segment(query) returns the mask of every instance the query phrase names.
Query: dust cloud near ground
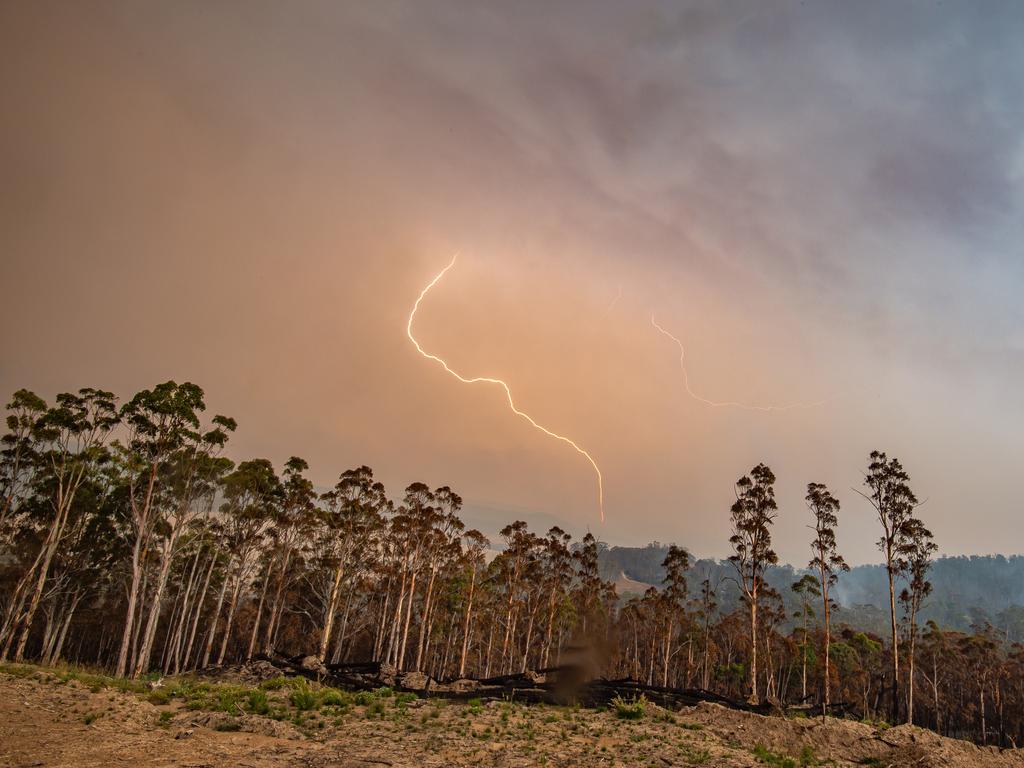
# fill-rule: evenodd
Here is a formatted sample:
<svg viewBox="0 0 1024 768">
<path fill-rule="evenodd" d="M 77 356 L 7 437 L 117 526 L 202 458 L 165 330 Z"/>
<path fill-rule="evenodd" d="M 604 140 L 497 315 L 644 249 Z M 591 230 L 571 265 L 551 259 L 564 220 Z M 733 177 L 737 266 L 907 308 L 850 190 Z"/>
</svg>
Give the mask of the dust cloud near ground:
<svg viewBox="0 0 1024 768">
<path fill-rule="evenodd" d="M 615 708 L 606 711 L 497 701 L 456 703 L 421 699 L 387 690 L 354 694 L 282 678 L 255 682 L 195 679 L 132 685 L 97 676 L 7 665 L 0 670 L 0 765 L 12 767 L 182 766 L 189 768 L 292 766 L 354 768 L 433 766 L 645 766 L 864 766 L 1024 766 L 1022 753 L 983 748 L 907 726 L 880 729 L 868 724 L 835 719 L 791 719 L 734 711 L 709 703 L 673 712 L 648 704 L 635 719 L 623 719 Z"/>
</svg>

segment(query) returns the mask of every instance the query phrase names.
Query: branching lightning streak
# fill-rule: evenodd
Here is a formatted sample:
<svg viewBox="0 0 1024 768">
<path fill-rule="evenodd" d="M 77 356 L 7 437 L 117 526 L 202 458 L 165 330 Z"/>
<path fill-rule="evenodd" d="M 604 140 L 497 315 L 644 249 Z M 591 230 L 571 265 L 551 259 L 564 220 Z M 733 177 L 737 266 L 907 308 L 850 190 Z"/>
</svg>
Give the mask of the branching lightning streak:
<svg viewBox="0 0 1024 768">
<path fill-rule="evenodd" d="M 679 362 L 683 377 L 684 387 L 691 398 L 711 407 L 733 407 L 742 409 L 767 412 L 780 411 L 818 407 L 829 401 L 824 400 L 808 403 L 799 402 L 782 405 L 753 405 L 735 401 L 713 401 L 699 395 L 693 391 L 690 385 L 685 360 L 685 351 L 684 346 L 680 340 L 657 323 L 652 313 L 651 324 L 656 330 L 673 341 L 678 347 L 680 352 Z"/>
<path fill-rule="evenodd" d="M 489 377 L 480 377 L 466 378 L 455 371 L 440 357 L 424 350 L 413 334 L 412 329 L 413 321 L 422 301 L 428 293 L 456 263 L 457 253 L 448 265 L 435 276 L 420 293 L 414 304 L 407 323 L 407 335 L 419 353 L 424 357 L 438 363 L 450 374 L 464 384 L 487 383 L 496 384 L 504 389 L 509 406 L 514 413 L 527 421 L 532 426 L 545 434 L 569 445 L 587 460 L 593 468 L 597 477 L 599 508 L 601 522 L 604 523 L 603 498 L 603 477 L 599 467 L 591 455 L 570 438 L 556 433 L 539 424 L 530 416 L 516 407 L 509 385 L 502 380 Z"/>
</svg>

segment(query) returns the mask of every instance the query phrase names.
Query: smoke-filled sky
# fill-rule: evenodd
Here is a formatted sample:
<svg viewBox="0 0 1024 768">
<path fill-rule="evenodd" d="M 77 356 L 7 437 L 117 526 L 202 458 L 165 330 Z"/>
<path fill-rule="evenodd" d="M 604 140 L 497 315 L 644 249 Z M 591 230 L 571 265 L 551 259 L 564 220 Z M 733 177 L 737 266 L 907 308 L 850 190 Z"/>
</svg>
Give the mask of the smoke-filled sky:
<svg viewBox="0 0 1024 768">
<path fill-rule="evenodd" d="M 53 393 L 89 385 L 130 394 L 169 378 L 203 385 L 210 409 L 239 419 L 232 456 L 307 457 L 316 483 L 327 486 L 346 468 L 368 463 L 396 497 L 411 480 L 451 486 L 466 499 L 468 521 L 491 532 L 516 517 L 621 544 L 676 541 L 703 555 L 725 555 L 734 480 L 762 460 L 778 475 L 777 550 L 785 561 L 806 562 L 809 518 L 802 499 L 808 481 L 826 482 L 842 500 L 839 543 L 853 563 L 878 560 L 871 509 L 853 492 L 872 448 L 902 459 L 942 552 L 1019 552 L 1024 358 L 1024 185 L 1024 6 L 1016 2 L 406 2 L 86 2 L 0 4 L 0 387 Z M 415 297 L 457 251 L 460 259 L 423 301 L 414 329 L 421 344 L 464 375 L 505 378 L 523 411 L 589 450 L 604 472 L 607 521 L 599 524 L 594 472 L 582 457 L 510 413 L 499 387 L 461 384 L 411 346 L 405 325 Z M 767 405 L 826 400 L 825 405 L 777 413 L 709 407 L 686 394 L 675 345 L 650 326 L 651 313 L 685 344 L 691 389 L 705 398 Z"/>
</svg>

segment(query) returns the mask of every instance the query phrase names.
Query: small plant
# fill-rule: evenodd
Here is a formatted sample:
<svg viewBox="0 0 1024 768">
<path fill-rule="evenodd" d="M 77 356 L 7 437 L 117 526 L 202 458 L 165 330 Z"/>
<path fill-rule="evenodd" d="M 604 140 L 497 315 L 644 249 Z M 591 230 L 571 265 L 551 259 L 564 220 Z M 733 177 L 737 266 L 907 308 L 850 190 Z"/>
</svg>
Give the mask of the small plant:
<svg viewBox="0 0 1024 768">
<path fill-rule="evenodd" d="M 703 730 L 704 726 L 702 724 L 694 723 L 684 723 L 680 723 L 681 727 L 687 730 L 694 731 L 698 731 Z"/>
<path fill-rule="evenodd" d="M 165 705 L 169 703 L 172 697 L 172 692 L 165 688 L 157 688 L 150 692 L 147 697 L 149 702 L 155 705 Z"/>
<path fill-rule="evenodd" d="M 84 724 L 87 726 L 91 725 L 97 719 L 102 716 L 102 712 L 89 712 L 84 715 L 83 720 Z"/>
<path fill-rule="evenodd" d="M 158 725 L 164 728 L 168 727 L 170 723 L 174 716 L 174 713 L 170 711 L 164 711 L 160 713 L 158 720 Z"/>
<path fill-rule="evenodd" d="M 478 714 L 483 711 L 483 707 L 482 702 L 480 698 L 472 698 L 467 701 L 468 711 L 473 714 Z"/>
<path fill-rule="evenodd" d="M 241 727 L 240 723 L 235 719 L 231 718 L 215 724 L 214 730 L 224 732 L 232 732 L 239 731 Z"/>
<path fill-rule="evenodd" d="M 809 768 L 813 766 L 817 766 L 819 762 L 815 756 L 813 748 L 806 744 L 801 751 L 799 758 L 799 765 L 803 768 Z"/>
<path fill-rule="evenodd" d="M 253 714 L 264 715 L 268 714 L 270 710 L 267 695 L 265 691 L 260 689 L 252 689 L 248 695 L 248 708 Z"/>
<path fill-rule="evenodd" d="M 288 685 L 288 679 L 283 676 L 279 676 L 261 682 L 258 687 L 263 690 L 270 691 L 279 690 Z"/>
<path fill-rule="evenodd" d="M 797 762 L 792 758 L 778 755 L 769 751 L 764 745 L 757 744 L 752 751 L 754 755 L 759 761 L 768 765 L 774 768 L 797 768 Z"/>
<path fill-rule="evenodd" d="M 615 709 L 616 717 L 626 720 L 639 720 L 644 716 L 648 702 L 644 694 L 626 699 L 617 695 L 611 702 Z"/>
<path fill-rule="evenodd" d="M 307 711 L 316 709 L 318 705 L 318 698 L 315 692 L 310 689 L 306 684 L 305 686 L 295 688 L 290 695 L 290 701 L 294 707 L 300 711 Z"/>
<path fill-rule="evenodd" d="M 320 697 L 320 702 L 322 706 L 347 706 L 351 697 L 345 692 L 335 689 L 328 689 L 323 691 Z"/>
</svg>

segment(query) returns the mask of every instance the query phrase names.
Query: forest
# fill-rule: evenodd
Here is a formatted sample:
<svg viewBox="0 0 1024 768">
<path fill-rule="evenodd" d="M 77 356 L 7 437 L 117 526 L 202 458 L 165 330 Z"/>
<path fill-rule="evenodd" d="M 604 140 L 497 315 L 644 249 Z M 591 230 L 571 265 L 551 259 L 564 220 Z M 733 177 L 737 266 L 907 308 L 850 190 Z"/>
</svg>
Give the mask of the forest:
<svg viewBox="0 0 1024 768">
<path fill-rule="evenodd" d="M 932 585 L 937 547 L 921 517 L 909 474 L 898 459 L 876 450 L 866 458 L 863 486 L 850 502 L 876 519 L 881 567 L 869 571 L 885 598 L 865 627 L 835 599 L 849 570 L 835 541 L 844 511 L 834 493 L 820 482 L 807 482 L 806 509 L 784 511 L 807 518 L 807 566 L 781 568 L 771 538 L 778 511 L 773 470 L 761 463 L 741 476 L 721 504 L 731 526 L 729 559 L 695 562 L 685 546 L 648 547 L 646 572 L 640 573 L 590 534 L 577 541 L 560 528 L 533 532 L 522 520 L 508 523 L 493 542 L 460 520 L 462 500 L 454 489 L 417 482 L 390 494 L 366 465 L 342 470 L 333 488 L 317 489 L 304 459 L 293 457 L 279 467 L 262 457 L 236 461 L 227 455 L 235 420 L 206 412 L 204 391 L 194 384 L 168 381 L 123 400 L 110 392 L 89 388 L 57 395 L 51 403 L 25 389 L 10 397 L 0 460 L 0 661 L 68 662 L 103 667 L 118 676 L 175 675 L 273 654 L 310 654 L 330 663 L 377 661 L 445 680 L 489 677 L 586 661 L 590 674 L 672 688 L 703 689 L 723 696 L 889 723 L 908 722 L 983 744 L 1015 746 L 1024 740 L 1024 647 L 981 617 L 969 626 L 941 622 L 929 609 L 944 599 Z M 616 569 L 655 583 L 640 594 L 618 595 L 613 581 Z"/>
</svg>

